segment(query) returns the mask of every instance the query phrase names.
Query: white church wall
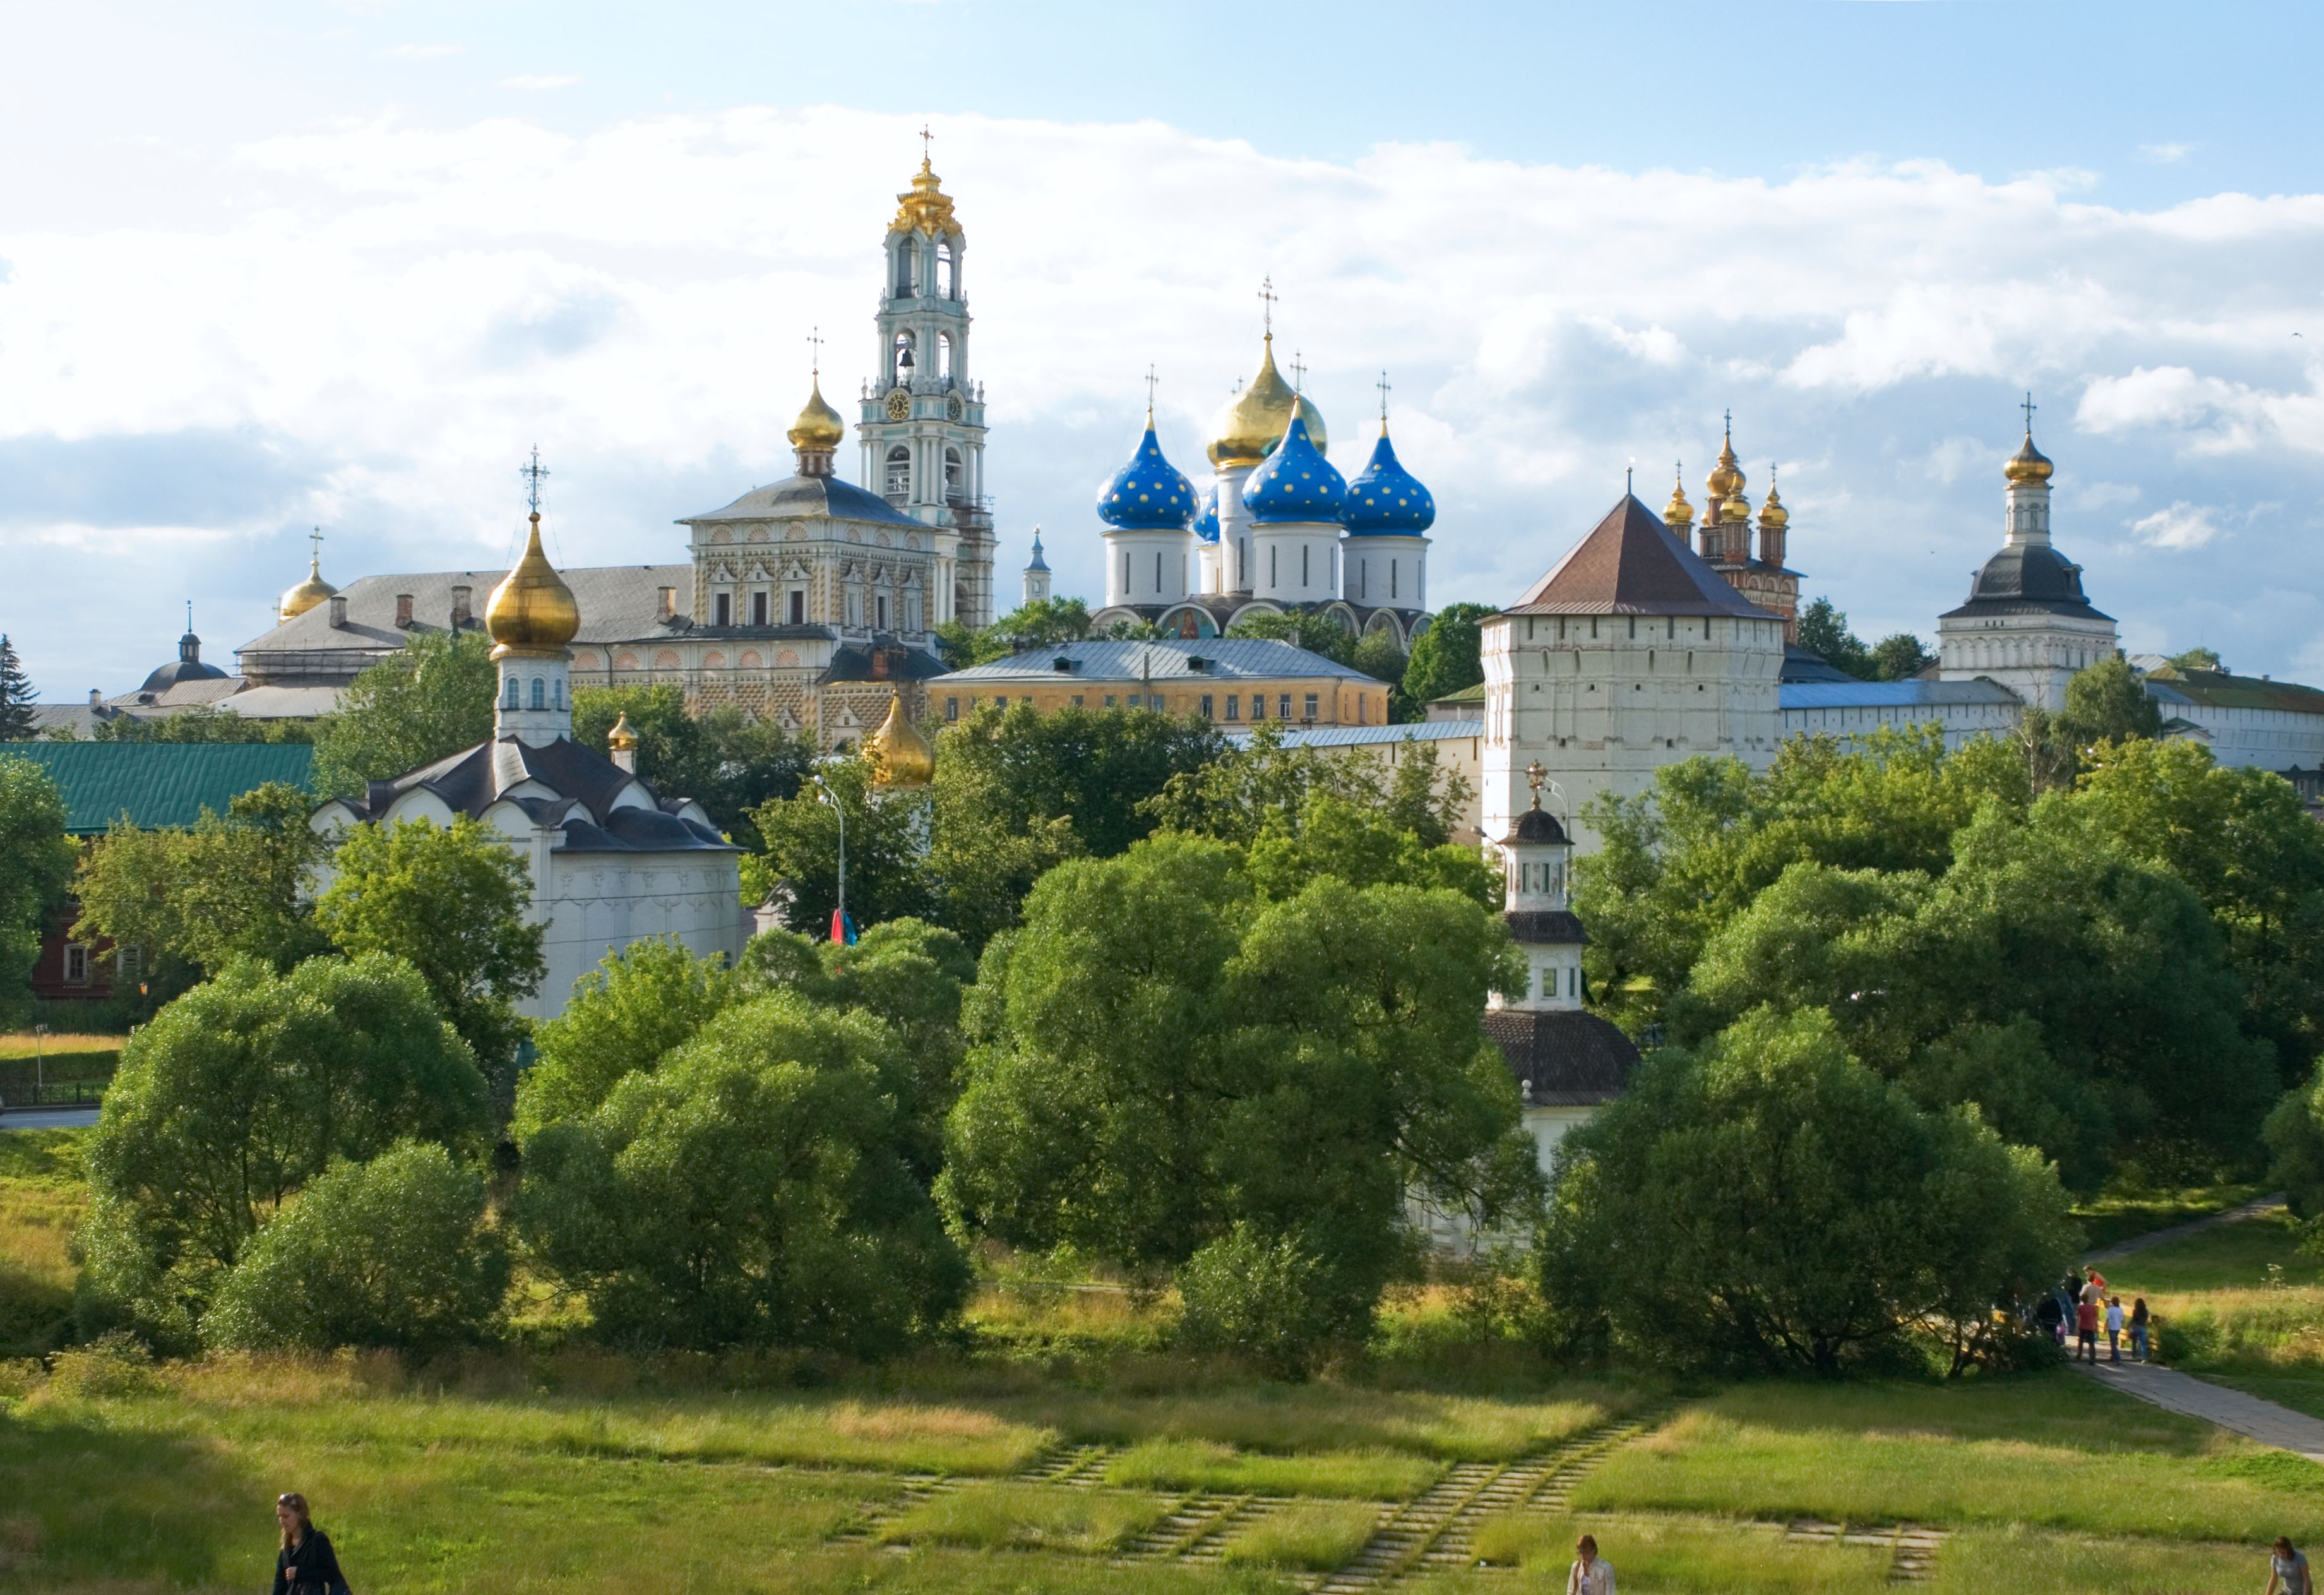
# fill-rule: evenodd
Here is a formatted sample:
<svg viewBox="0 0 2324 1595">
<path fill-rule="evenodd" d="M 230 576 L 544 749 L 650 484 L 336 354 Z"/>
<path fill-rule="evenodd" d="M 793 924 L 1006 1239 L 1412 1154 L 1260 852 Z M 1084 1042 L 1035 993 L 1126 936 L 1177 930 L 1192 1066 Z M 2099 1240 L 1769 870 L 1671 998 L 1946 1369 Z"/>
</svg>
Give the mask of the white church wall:
<svg viewBox="0 0 2324 1595">
<path fill-rule="evenodd" d="M 733 853 L 696 854 L 550 853 L 546 891 L 535 901 L 545 930 L 543 954 L 547 968 L 538 993 L 521 1008 L 531 1019 L 553 1018 L 563 1010 L 576 982 L 596 967 L 609 953 L 653 936 L 670 936 L 696 956 L 738 957 L 742 947 L 738 866 Z"/>
</svg>

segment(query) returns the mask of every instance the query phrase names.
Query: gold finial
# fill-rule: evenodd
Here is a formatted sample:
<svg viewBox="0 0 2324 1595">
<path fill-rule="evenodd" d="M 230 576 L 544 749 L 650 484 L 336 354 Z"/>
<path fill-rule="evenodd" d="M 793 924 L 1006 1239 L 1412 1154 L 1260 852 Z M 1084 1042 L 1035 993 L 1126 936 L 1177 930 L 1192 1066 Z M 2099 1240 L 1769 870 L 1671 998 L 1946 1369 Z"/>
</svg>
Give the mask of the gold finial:
<svg viewBox="0 0 2324 1595">
<path fill-rule="evenodd" d="M 927 143 L 934 135 L 923 127 L 924 156 L 922 168 L 911 180 L 909 190 L 899 195 L 899 207 L 890 227 L 890 232 L 918 232 L 932 236 L 962 236 L 962 231 L 954 217 L 953 198 L 941 191 L 939 177 L 934 173 Z"/>
<path fill-rule="evenodd" d="M 811 378 L 811 395 L 786 436 L 795 448 L 804 453 L 828 453 L 837 448 L 846 437 L 844 419 L 820 394 L 818 372 Z"/>
<path fill-rule="evenodd" d="M 617 715 L 617 721 L 608 733 L 608 748 L 616 752 L 635 751 L 641 740 L 628 720 L 625 710 Z"/>
<path fill-rule="evenodd" d="M 1766 497 L 1758 516 L 1758 523 L 1764 530 L 1779 531 L 1787 526 L 1788 512 L 1781 502 L 1775 481 L 1776 467 L 1771 461 L 1770 471 L 1770 484 Z"/>
<path fill-rule="evenodd" d="M 1380 394 L 1380 429 L 1382 438 L 1388 435 L 1388 395 L 1391 390 L 1387 373 L 1384 369 L 1376 385 Z"/>
<path fill-rule="evenodd" d="M 1692 508 L 1683 493 L 1683 463 L 1674 463 L 1674 480 L 1673 493 L 1665 509 L 1664 519 L 1667 527 L 1681 528 L 1688 526 L 1692 521 Z"/>
<path fill-rule="evenodd" d="M 886 789 L 912 790 L 926 788 L 932 783 L 936 751 L 903 714 L 899 694 L 892 696 L 890 710 L 880 726 L 863 744 L 864 757 L 872 764 L 873 785 Z"/>
<path fill-rule="evenodd" d="M 1271 273 L 1263 279 L 1262 288 L 1258 294 L 1263 302 L 1263 334 L 1271 345 L 1271 327 L 1272 309 L 1278 297 L 1272 289 Z"/>
<path fill-rule="evenodd" d="M 1150 362 L 1145 380 L 1148 391 L 1147 425 L 1150 431 L 1154 425 L 1156 385 L 1159 382 L 1154 366 Z"/>
<path fill-rule="evenodd" d="M 932 132 L 925 122 L 919 135 L 923 139 L 924 150 L 923 171 L 932 171 Z"/>
<path fill-rule="evenodd" d="M 310 569 L 309 577 L 284 592 L 278 602 L 278 622 L 287 622 L 317 607 L 337 595 L 337 589 L 319 576 L 319 549 L 325 536 L 317 526 L 310 533 Z"/>
<path fill-rule="evenodd" d="M 2047 484 L 2054 471 L 2054 464 L 2034 446 L 2031 435 L 2031 417 L 2036 408 L 2028 392 L 2022 407 L 2025 415 L 2025 433 L 2020 447 L 2005 464 L 2005 479 L 2012 484 Z"/>
<path fill-rule="evenodd" d="M 1529 763 L 1525 772 L 1532 793 L 1532 810 L 1539 811 L 1540 807 L 1540 795 L 1548 773 L 1537 760 Z"/>
</svg>

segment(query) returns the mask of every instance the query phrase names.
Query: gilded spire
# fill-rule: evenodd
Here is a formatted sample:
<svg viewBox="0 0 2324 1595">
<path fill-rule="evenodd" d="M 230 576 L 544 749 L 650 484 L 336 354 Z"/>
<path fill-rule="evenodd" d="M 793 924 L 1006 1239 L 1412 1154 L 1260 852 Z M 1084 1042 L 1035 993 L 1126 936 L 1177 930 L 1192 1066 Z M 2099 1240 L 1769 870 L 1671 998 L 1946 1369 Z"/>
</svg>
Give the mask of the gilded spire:
<svg viewBox="0 0 2324 1595">
<path fill-rule="evenodd" d="M 921 170 L 911 179 L 909 190 L 899 195 L 899 207 L 890 231 L 894 232 L 918 232 L 932 236 L 960 236 L 963 232 L 954 216 L 953 198 L 942 191 L 925 143 L 932 135 L 923 129 L 924 156 Z"/>
<path fill-rule="evenodd" d="M 1775 485 L 1775 467 L 1771 463 L 1770 473 L 1770 484 L 1765 502 L 1758 515 L 1758 523 L 1763 530 L 1779 531 L 1788 525 L 1788 512 L 1781 501 Z"/>
<path fill-rule="evenodd" d="M 1213 466 L 1255 465 L 1271 452 L 1287 429 L 1294 409 L 1305 419 L 1310 438 L 1320 452 L 1328 445 L 1323 419 L 1314 405 L 1283 379 L 1273 360 L 1271 330 L 1263 335 L 1262 359 L 1259 372 L 1240 393 L 1231 399 L 1217 416 L 1207 454 Z"/>
<path fill-rule="evenodd" d="M 1683 463 L 1674 466 L 1674 490 L 1663 513 L 1665 524 L 1674 529 L 1687 527 L 1692 520 L 1692 507 L 1683 491 Z"/>
</svg>

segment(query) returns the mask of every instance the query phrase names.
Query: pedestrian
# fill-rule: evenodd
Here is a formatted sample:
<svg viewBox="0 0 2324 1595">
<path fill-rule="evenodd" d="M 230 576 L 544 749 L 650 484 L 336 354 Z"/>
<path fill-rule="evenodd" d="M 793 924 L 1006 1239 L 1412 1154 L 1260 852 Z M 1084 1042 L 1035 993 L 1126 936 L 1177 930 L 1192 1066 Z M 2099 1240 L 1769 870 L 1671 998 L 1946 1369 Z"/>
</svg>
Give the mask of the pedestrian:
<svg viewBox="0 0 2324 1595">
<path fill-rule="evenodd" d="M 2273 1544 L 2271 1558 L 2271 1575 L 2265 1595 L 2313 1595 L 2307 1558 L 2285 1537 L 2278 1537 Z"/>
<path fill-rule="evenodd" d="M 2109 1361 L 2117 1364 L 2121 1361 L 2121 1338 L 2126 1321 L 2125 1311 L 2117 1295 L 2109 1297 L 2105 1315 L 2105 1323 L 2109 1351 Z"/>
<path fill-rule="evenodd" d="M 2065 1314 L 2057 1292 L 2052 1291 L 2043 1295 L 2034 1307 L 2033 1315 L 2035 1323 L 2059 1345 L 2063 1345 Z"/>
<path fill-rule="evenodd" d="M 2135 1298 L 2129 1320 L 2130 1332 L 2135 1360 L 2144 1363 L 2149 1360 L 2149 1329 L 2151 1318 L 2149 1307 L 2143 1295 Z"/>
<path fill-rule="evenodd" d="M 2075 1355 L 2077 1360 L 2096 1363 L 2099 1317 L 2099 1308 L 2086 1288 L 2085 1298 L 2078 1303 L 2076 1323 L 2078 1341 Z"/>
<path fill-rule="evenodd" d="M 1567 1595 L 1613 1595 L 1616 1586 L 1614 1568 L 1599 1555 L 1597 1543 L 1592 1535 L 1584 1533 L 1576 1543 L 1576 1559 L 1568 1576 Z M 2309 1595 L 2303 1585 L 2298 1595 Z"/>
<path fill-rule="evenodd" d="M 277 1517 L 281 1543 L 272 1595 L 351 1595 L 327 1536 L 312 1524 L 307 1501 L 300 1492 L 287 1492 L 278 1497 Z"/>
</svg>

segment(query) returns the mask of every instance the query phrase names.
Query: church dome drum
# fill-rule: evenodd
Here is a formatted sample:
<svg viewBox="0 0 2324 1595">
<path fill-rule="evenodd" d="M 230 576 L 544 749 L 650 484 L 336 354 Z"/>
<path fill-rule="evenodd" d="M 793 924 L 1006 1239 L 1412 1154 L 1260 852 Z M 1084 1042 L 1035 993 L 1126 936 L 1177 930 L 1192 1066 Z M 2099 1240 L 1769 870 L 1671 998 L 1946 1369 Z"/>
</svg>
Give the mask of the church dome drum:
<svg viewBox="0 0 2324 1595">
<path fill-rule="evenodd" d="M 1348 492 L 1344 479 L 1311 438 L 1303 417 L 1294 416 L 1280 444 L 1250 475 L 1244 487 L 1243 502 L 1255 523 L 1340 521 L 1345 510 Z"/>
<path fill-rule="evenodd" d="M 1141 443 L 1133 456 L 1100 491 L 1097 504 L 1099 517 L 1110 527 L 1123 530 L 1177 530 L 1185 528 L 1194 510 L 1194 492 L 1187 478 L 1170 465 L 1161 452 L 1150 416 Z"/>
<path fill-rule="evenodd" d="M 1385 425 L 1366 468 L 1346 489 L 1344 525 L 1352 535 L 1408 535 L 1425 532 L 1434 524 L 1434 508 L 1432 495 L 1398 461 Z"/>
</svg>

